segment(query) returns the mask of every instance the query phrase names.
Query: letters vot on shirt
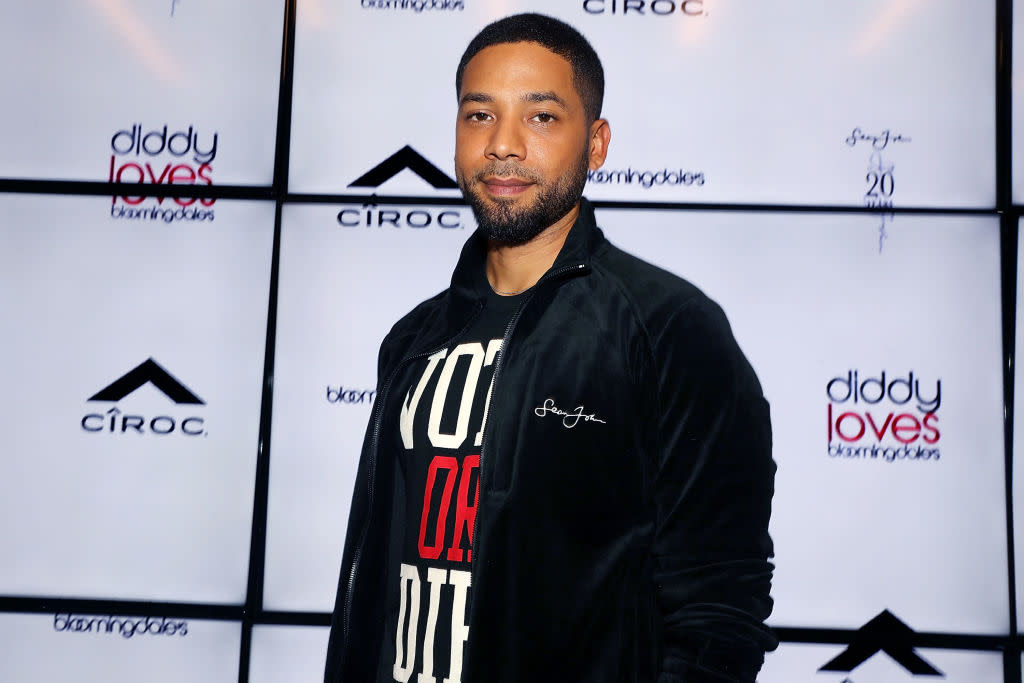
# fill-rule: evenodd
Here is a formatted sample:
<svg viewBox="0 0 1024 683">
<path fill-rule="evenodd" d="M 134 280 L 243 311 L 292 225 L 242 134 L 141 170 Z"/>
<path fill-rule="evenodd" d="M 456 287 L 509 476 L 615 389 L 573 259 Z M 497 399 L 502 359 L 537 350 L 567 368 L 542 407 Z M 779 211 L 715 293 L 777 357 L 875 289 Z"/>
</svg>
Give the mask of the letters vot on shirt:
<svg viewBox="0 0 1024 683">
<path fill-rule="evenodd" d="M 500 337 L 485 341 L 465 341 L 428 357 L 420 375 L 407 392 L 400 408 L 399 425 L 407 505 L 403 551 L 397 573 L 399 582 L 397 615 L 387 627 L 386 637 L 394 637 L 393 680 L 403 683 L 415 679 L 416 683 L 435 683 L 447 670 L 446 683 L 461 682 L 463 653 L 469 634 L 467 609 L 471 584 L 472 538 L 478 500 L 480 451 L 492 386 L 494 362 L 503 342 Z M 506 318 L 487 314 L 468 338 L 500 334 Z"/>
</svg>

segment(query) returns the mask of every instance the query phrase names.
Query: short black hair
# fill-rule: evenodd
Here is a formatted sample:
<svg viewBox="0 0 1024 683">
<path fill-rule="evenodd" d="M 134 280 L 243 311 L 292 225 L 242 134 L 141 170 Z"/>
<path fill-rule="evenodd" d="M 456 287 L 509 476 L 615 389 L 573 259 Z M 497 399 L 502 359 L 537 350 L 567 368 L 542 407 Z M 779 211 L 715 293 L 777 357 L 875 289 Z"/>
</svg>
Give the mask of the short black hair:
<svg viewBox="0 0 1024 683">
<path fill-rule="evenodd" d="M 493 45 L 522 42 L 536 43 L 567 60 L 573 70 L 573 82 L 582 101 L 586 115 L 592 121 L 600 117 L 604 92 L 604 74 L 601 62 L 595 50 L 581 33 L 568 24 L 552 17 L 535 13 L 524 13 L 506 17 L 489 24 L 474 37 L 465 50 L 456 71 L 456 97 L 460 94 L 465 67 L 469 61 L 482 50 Z"/>
</svg>

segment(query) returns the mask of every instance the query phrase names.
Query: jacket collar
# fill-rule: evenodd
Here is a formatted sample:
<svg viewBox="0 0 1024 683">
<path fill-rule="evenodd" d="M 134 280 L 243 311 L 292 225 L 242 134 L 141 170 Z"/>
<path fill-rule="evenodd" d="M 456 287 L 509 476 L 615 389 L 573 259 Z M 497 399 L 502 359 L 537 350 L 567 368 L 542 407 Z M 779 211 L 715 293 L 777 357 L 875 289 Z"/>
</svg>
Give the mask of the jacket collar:
<svg viewBox="0 0 1024 683">
<path fill-rule="evenodd" d="M 487 244 L 486 238 L 478 228 L 465 243 L 452 276 L 450 292 L 457 303 L 475 303 L 486 296 L 490 290 L 485 271 Z M 604 240 L 603 233 L 596 225 L 593 206 L 586 198 L 582 198 L 578 217 L 570 229 L 565 242 L 548 272 L 570 265 L 587 264 Z"/>
</svg>

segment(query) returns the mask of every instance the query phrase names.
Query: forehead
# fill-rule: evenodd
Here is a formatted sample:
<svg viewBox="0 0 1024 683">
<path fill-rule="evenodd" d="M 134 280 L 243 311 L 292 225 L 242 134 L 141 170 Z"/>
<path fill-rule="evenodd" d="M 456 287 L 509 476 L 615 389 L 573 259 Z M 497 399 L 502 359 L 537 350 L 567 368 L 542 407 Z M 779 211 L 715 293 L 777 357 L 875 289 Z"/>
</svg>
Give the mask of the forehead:
<svg viewBox="0 0 1024 683">
<path fill-rule="evenodd" d="M 537 43 L 529 42 L 492 44 L 479 52 L 467 63 L 463 76 L 460 98 L 469 92 L 496 94 L 506 91 L 514 93 L 553 91 L 562 97 L 580 101 L 573 82 L 573 69 L 566 59 Z"/>
</svg>

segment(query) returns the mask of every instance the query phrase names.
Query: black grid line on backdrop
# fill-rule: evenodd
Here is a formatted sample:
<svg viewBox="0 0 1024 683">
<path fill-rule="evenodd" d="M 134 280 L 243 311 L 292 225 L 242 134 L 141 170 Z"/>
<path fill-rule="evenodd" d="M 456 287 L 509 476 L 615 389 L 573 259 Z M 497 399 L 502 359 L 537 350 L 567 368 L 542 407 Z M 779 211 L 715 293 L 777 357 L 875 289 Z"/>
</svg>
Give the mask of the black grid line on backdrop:
<svg viewBox="0 0 1024 683">
<path fill-rule="evenodd" d="M 288 184 L 297 0 L 285 0 L 273 181 L 270 186 L 209 185 L 145 186 L 150 196 L 251 200 L 274 202 L 275 212 L 254 502 L 246 599 L 242 605 L 42 597 L 0 596 L 0 613 L 36 613 L 71 612 L 128 616 L 178 617 L 241 623 L 239 683 L 248 683 L 253 626 L 263 625 L 328 626 L 330 613 L 263 610 L 263 595 L 270 457 L 270 443 L 282 210 L 285 204 L 329 204 L 466 205 L 459 199 L 424 196 L 394 196 L 347 193 L 329 194 L 290 193 Z M 996 52 L 994 56 L 996 87 L 996 205 L 994 209 L 979 208 L 893 207 L 885 213 L 904 214 L 998 216 L 1000 229 L 1006 519 L 1010 634 L 1004 635 L 916 632 L 913 647 L 1004 652 L 1004 683 L 1020 683 L 1024 638 L 1017 630 L 1012 483 L 1013 467 L 1013 429 L 1018 225 L 1024 214 L 1024 206 L 1014 206 L 1012 199 L 1012 50 L 1013 0 L 996 0 Z M 850 213 L 877 214 L 878 210 L 855 206 L 611 201 L 593 201 L 596 208 L 689 211 L 749 211 L 769 213 Z M 109 196 L 139 189 L 136 183 L 0 178 L 0 192 L 48 195 Z M 812 628 L 791 625 L 773 627 L 782 643 L 848 644 L 857 630 Z"/>
</svg>

